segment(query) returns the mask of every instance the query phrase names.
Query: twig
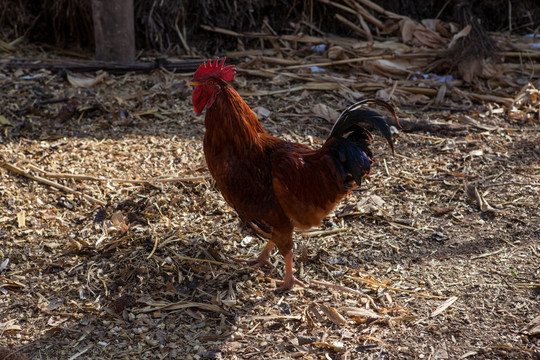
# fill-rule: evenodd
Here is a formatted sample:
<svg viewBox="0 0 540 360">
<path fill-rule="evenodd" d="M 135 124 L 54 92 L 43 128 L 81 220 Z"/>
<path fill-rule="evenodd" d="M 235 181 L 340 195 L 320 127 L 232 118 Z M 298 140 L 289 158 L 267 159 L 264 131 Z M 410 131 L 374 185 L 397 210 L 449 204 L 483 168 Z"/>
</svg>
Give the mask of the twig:
<svg viewBox="0 0 540 360">
<path fill-rule="evenodd" d="M 265 40 L 280 40 L 301 43 L 320 44 L 324 44 L 326 43 L 339 45 L 350 46 L 355 39 L 335 37 L 320 37 L 305 35 L 277 35 L 265 33 L 241 33 L 222 28 L 207 26 L 209 25 L 201 25 L 201 28 L 205 30 L 235 37 L 240 37 L 253 38 Z M 275 49 L 271 50 L 275 52 Z"/>
<path fill-rule="evenodd" d="M 366 10 L 366 9 L 356 2 L 351 0 L 346 1 L 355 8 L 358 13 L 357 15 L 364 18 L 375 26 L 382 30 L 383 28 L 384 30 L 384 25 L 382 21 L 381 21 Z"/>
<path fill-rule="evenodd" d="M 150 184 L 154 182 L 168 183 L 179 182 L 199 182 L 204 180 L 210 176 L 206 175 L 195 177 L 186 177 L 178 178 L 174 177 L 170 178 L 141 179 L 135 180 L 129 179 L 111 178 L 107 178 L 97 177 L 89 175 L 74 174 L 58 173 L 51 173 L 44 170 L 32 164 L 26 165 L 33 170 L 38 171 L 42 173 L 46 176 L 52 178 L 56 178 L 78 180 L 82 181 L 85 180 L 91 181 L 110 182 L 124 183 L 139 184 Z"/>
<path fill-rule="evenodd" d="M 341 22 L 348 26 L 353 30 L 359 34 L 364 37 L 367 37 L 367 35 L 365 31 L 361 28 L 341 15 L 339 14 L 335 14 L 335 18 Z"/>
<path fill-rule="evenodd" d="M 74 360 L 76 359 L 87 352 L 87 351 L 91 349 L 92 346 L 87 346 L 87 347 L 75 354 L 71 356 L 68 360 Z"/>
<path fill-rule="evenodd" d="M 318 0 L 318 1 L 335 7 L 350 13 L 352 14 L 356 14 L 356 11 L 349 7 L 339 3 L 333 1 L 327 0 Z"/>
<path fill-rule="evenodd" d="M 299 36 L 297 35 L 276 35 L 265 33 L 241 33 L 226 29 L 215 27 L 208 26 L 203 24 L 201 28 L 205 30 L 231 36 L 238 37 L 242 37 L 255 38 L 269 40 L 275 39 L 276 40 L 283 40 L 300 42 L 307 43 L 322 43 L 326 42 L 325 39 L 317 37 L 304 35 Z"/>
<path fill-rule="evenodd" d="M 437 14 L 435 18 L 435 19 L 439 19 L 440 16 L 446 7 L 447 7 L 451 0 L 446 0 L 446 1 Z"/>
<path fill-rule="evenodd" d="M 158 246 L 158 238 L 156 235 L 153 248 L 149 255 L 148 255 L 146 259 L 147 259 L 147 260 L 151 258 L 155 252 Z M 159 211 L 159 208 L 158 209 Z"/>
<path fill-rule="evenodd" d="M 478 101 L 493 102 L 499 103 L 507 106 L 511 106 L 513 103 L 513 99 L 489 94 L 480 94 L 472 92 L 462 91 L 462 94 L 473 99 Z"/>
<path fill-rule="evenodd" d="M 55 72 L 68 70 L 72 72 L 88 72 L 100 70 L 104 70 L 113 73 L 122 73 L 134 71 L 143 72 L 149 72 L 154 70 L 163 68 L 170 71 L 192 72 L 196 70 L 202 62 L 202 60 L 193 59 L 171 62 L 163 58 L 157 58 L 152 62 L 139 62 L 133 63 L 111 62 L 107 62 L 91 60 L 79 60 L 39 59 L 37 62 L 36 59 L 18 58 L 12 59 L 0 60 L 0 68 L 11 70 L 22 68 L 29 69 L 46 69 Z M 228 61 L 234 63 L 233 58 Z"/>
<path fill-rule="evenodd" d="M 443 312 L 451 306 L 454 302 L 458 300 L 458 297 L 454 296 L 453 296 L 448 299 L 442 304 L 433 311 L 430 315 L 430 317 L 433 317 L 437 316 Z"/>
<path fill-rule="evenodd" d="M 400 15 L 387 10 L 369 0 L 355 0 L 374 10 L 390 18 L 404 19 L 408 17 L 406 16 Z"/>
<path fill-rule="evenodd" d="M 178 36 L 180 36 L 179 37 L 184 48 L 188 54 L 192 54 L 192 51 L 179 28 L 178 24 L 180 16 L 181 13 L 179 12 L 175 20 L 174 26 Z"/>
<path fill-rule="evenodd" d="M 510 0 L 508 2 L 508 20 L 509 24 L 508 33 L 511 34 L 512 32 L 512 5 Z"/>
<path fill-rule="evenodd" d="M 401 130 L 405 132 L 424 131 L 439 134 L 449 134 L 458 135 L 463 134 L 468 132 L 469 126 L 461 124 L 456 125 L 439 122 L 420 119 L 406 118 L 401 118 L 400 121 L 401 126 Z M 388 118 L 387 121 L 389 125 L 397 126 L 397 122 L 392 118 Z"/>
<path fill-rule="evenodd" d="M 362 57 L 325 62 L 305 64 L 295 65 L 285 67 L 285 69 L 293 69 L 311 67 L 317 66 L 319 67 L 336 65 L 353 63 L 366 61 L 385 60 L 390 60 L 395 59 L 395 55 L 382 55 L 380 56 Z"/>
<path fill-rule="evenodd" d="M 346 232 L 350 230 L 350 228 L 336 228 L 338 229 L 323 230 L 307 232 L 303 233 L 303 235 L 310 236 L 314 236 L 312 237 L 318 236 L 329 235 L 344 232 Z"/>
<path fill-rule="evenodd" d="M 5 169 L 9 171 L 28 178 L 35 181 L 45 184 L 63 191 L 69 193 L 77 195 L 82 197 L 86 200 L 93 204 L 98 204 L 104 206 L 106 205 L 106 202 L 100 200 L 93 197 L 72 189 L 68 187 L 44 178 L 31 174 L 23 169 L 16 166 L 8 163 L 4 160 L 3 156 L 0 156 L 0 167 L 4 167 Z"/>
<path fill-rule="evenodd" d="M 539 289 L 540 289 L 540 283 L 515 283 L 514 285 L 521 288 Z"/>
</svg>

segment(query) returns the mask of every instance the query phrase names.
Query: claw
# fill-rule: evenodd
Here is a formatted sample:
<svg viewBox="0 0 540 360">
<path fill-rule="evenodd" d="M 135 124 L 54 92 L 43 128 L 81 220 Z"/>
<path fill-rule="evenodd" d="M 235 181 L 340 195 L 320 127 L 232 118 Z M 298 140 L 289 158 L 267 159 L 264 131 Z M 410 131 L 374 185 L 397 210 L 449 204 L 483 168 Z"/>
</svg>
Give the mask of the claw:
<svg viewBox="0 0 540 360">
<path fill-rule="evenodd" d="M 307 285 L 293 276 L 289 279 L 286 279 L 282 281 L 277 281 L 276 284 L 280 284 L 281 286 L 274 291 L 275 294 L 282 294 L 288 292 L 288 291 L 293 289 L 295 285 L 301 286 L 302 287 L 306 287 Z"/>
<path fill-rule="evenodd" d="M 271 267 L 269 268 L 274 268 L 274 266 L 269 260 L 271 251 L 274 247 L 275 245 L 272 241 L 268 241 L 267 245 L 265 247 L 261 253 L 257 258 L 251 259 L 237 259 L 238 261 L 245 262 L 254 267 L 255 268 L 260 268 L 266 266 Z"/>
<path fill-rule="evenodd" d="M 278 281 L 277 283 L 282 285 L 274 292 L 278 294 L 286 292 L 289 290 L 293 289 L 296 284 L 302 287 L 307 287 L 304 283 L 294 277 L 293 262 L 293 251 L 291 250 L 284 256 L 285 264 L 285 275 L 283 281 Z"/>
</svg>

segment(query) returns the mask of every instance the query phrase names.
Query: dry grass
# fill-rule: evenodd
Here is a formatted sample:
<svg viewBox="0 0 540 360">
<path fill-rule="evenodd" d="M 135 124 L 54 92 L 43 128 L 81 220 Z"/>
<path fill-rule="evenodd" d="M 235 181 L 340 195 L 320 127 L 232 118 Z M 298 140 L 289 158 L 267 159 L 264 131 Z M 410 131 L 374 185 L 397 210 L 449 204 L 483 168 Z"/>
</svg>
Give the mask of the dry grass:
<svg viewBox="0 0 540 360">
<path fill-rule="evenodd" d="M 240 225 L 233 211 L 226 205 L 207 174 L 201 150 L 203 123 L 192 111 L 186 77 L 160 72 L 149 75 L 110 76 L 92 89 L 78 89 L 46 72 L 30 80 L 21 80 L 22 74 L 6 74 L 2 87 L 15 80 L 19 86 L 3 95 L 4 117 L 12 126 L 3 126 L 1 153 L 7 163 L 103 202 L 106 206 L 0 168 L 0 235 L 1 241 L 0 301 L 4 310 L 0 316 L 0 345 L 20 350 L 31 358 L 201 358 L 292 358 L 371 359 L 417 358 L 534 359 L 539 353 L 538 338 L 521 331 L 538 315 L 540 239 L 539 194 L 540 171 L 538 122 L 518 122 L 492 107 L 479 107 L 466 113 L 485 128 L 471 127 L 467 135 L 443 136 L 436 133 L 401 133 L 393 157 L 379 138 L 374 142 L 378 163 L 364 190 L 348 197 L 317 232 L 296 235 L 298 276 L 311 285 L 282 296 L 273 295 L 273 279 L 281 278 L 280 270 L 252 270 L 233 258 L 252 256 L 265 244 Z M 292 94 L 246 98 L 251 105 L 271 109 L 270 118 L 261 122 L 271 133 L 292 140 L 320 145 L 331 127 L 327 121 L 312 115 L 312 107 L 320 102 L 338 110 L 347 102 L 335 92 L 307 90 Z M 37 98 L 75 96 L 80 103 L 76 116 L 59 123 L 53 120 L 64 104 L 31 105 Z M 447 123 L 464 122 L 464 113 L 416 111 L 399 110 L 402 118 L 434 119 Z M 496 210 L 485 212 L 465 194 L 464 179 Z M 266 82 L 240 77 L 236 85 L 247 91 L 270 90 Z M 8 115 L 21 110 L 26 101 L 27 111 L 17 118 Z"/>
<path fill-rule="evenodd" d="M 540 147 L 537 51 L 521 41 L 501 40 L 508 59 L 492 68 L 478 67 L 479 75 L 469 85 L 459 80 L 441 81 L 436 75 L 417 73 L 430 64 L 425 54 L 437 54 L 438 49 L 424 50 L 433 37 L 421 30 L 408 46 L 395 39 L 371 45 L 344 38 L 327 38 L 322 52 L 303 37 L 263 38 L 279 42 L 271 49 L 239 51 L 232 55 L 242 58 L 235 84 L 272 135 L 320 147 L 331 128 L 332 115 L 360 97 L 373 95 L 393 101 L 404 124 L 393 157 L 380 137 L 373 143 L 377 162 L 365 187 L 349 196 L 319 228 L 296 236 L 296 275 L 310 285 L 281 296 L 274 295 L 275 279 L 281 278 L 282 258 L 274 255 L 276 270 L 253 270 L 234 259 L 256 255 L 265 244 L 240 224 L 234 212 L 224 202 L 207 171 L 202 151 L 203 121 L 192 111 L 189 75 L 155 71 L 149 74 L 58 76 L 47 71 L 17 69 L 0 73 L 0 308 L 0 354 L 5 358 L 16 349 L 32 358 L 255 359 L 297 358 L 310 359 L 415 359 L 419 358 L 532 359 L 539 357 L 538 319 L 540 239 Z"/>
</svg>

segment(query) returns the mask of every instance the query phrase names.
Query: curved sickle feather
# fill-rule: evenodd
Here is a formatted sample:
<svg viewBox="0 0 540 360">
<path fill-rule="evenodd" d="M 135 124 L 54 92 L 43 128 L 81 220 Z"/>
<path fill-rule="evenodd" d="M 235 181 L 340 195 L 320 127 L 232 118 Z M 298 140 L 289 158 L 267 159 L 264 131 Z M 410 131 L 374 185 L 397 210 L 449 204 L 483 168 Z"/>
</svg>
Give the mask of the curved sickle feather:
<svg viewBox="0 0 540 360">
<path fill-rule="evenodd" d="M 392 139 L 390 128 L 382 116 L 379 114 L 372 111 L 362 110 L 361 116 L 356 117 L 354 122 L 347 121 L 351 115 L 365 105 L 369 104 L 373 104 L 381 106 L 391 113 L 399 127 L 401 127 L 400 123 L 394 108 L 386 101 L 374 98 L 366 98 L 350 106 L 341 113 L 331 131 L 329 138 L 342 135 L 348 131 L 353 127 L 364 123 L 368 124 L 380 131 L 387 141 L 394 154 L 393 137 Z"/>
</svg>

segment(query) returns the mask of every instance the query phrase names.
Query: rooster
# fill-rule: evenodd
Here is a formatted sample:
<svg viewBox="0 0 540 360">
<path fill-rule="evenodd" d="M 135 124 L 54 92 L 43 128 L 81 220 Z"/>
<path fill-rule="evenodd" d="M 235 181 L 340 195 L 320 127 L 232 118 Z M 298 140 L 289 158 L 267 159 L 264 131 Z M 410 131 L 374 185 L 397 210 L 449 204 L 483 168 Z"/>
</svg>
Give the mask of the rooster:
<svg viewBox="0 0 540 360">
<path fill-rule="evenodd" d="M 239 216 L 259 234 L 270 239 L 260 255 L 249 262 L 256 267 L 273 266 L 269 259 L 272 249 L 276 247 L 284 258 L 285 274 L 278 292 L 289 290 L 296 285 L 306 286 L 293 275 L 293 229 L 307 230 L 312 227 L 321 225 L 322 221 L 353 188 L 360 185 L 363 177 L 369 173 L 373 155 L 367 143 L 373 139 L 364 126 L 370 126 L 380 130 L 394 152 L 390 127 L 378 113 L 360 108 L 367 104 L 375 104 L 386 108 L 397 120 L 397 116 L 392 106 L 382 100 L 366 99 L 356 103 L 342 112 L 322 147 L 315 150 L 306 145 L 288 142 L 271 135 L 264 130 L 255 114 L 237 92 L 227 83 L 234 79 L 236 72 L 234 65 L 224 66 L 225 58 L 220 62 L 218 58 L 203 64 L 196 71 L 190 85 L 195 86 L 192 97 L 195 113 L 200 114 L 206 107 L 205 124 L 206 129 L 203 146 L 207 166 L 218 188 L 229 205 L 235 209 Z"/>
</svg>

